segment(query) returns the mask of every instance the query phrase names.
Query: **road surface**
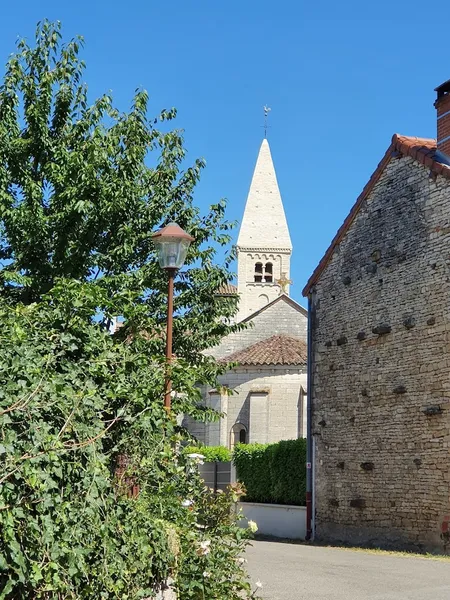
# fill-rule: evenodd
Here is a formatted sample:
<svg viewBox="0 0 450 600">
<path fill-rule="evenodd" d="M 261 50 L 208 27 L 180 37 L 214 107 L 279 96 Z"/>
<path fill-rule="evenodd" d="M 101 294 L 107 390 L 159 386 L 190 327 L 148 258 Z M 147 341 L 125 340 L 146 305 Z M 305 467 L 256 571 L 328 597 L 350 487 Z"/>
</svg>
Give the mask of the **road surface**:
<svg viewBox="0 0 450 600">
<path fill-rule="evenodd" d="M 246 553 L 248 571 L 253 583 L 260 579 L 263 585 L 259 596 L 265 600 L 450 600 L 450 562 L 426 558 L 403 556 L 343 549 L 264 541 L 254 541 Z"/>
</svg>

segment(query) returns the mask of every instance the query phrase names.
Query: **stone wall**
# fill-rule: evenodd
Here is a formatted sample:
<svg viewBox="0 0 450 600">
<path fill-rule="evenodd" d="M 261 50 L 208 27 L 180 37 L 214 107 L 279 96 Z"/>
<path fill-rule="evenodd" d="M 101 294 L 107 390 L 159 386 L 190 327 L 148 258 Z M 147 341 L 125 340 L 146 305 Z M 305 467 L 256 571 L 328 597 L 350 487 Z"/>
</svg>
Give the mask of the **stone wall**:
<svg viewBox="0 0 450 600">
<path fill-rule="evenodd" d="M 290 249 L 275 251 L 252 251 L 238 248 L 238 291 L 240 296 L 238 320 L 240 321 L 246 318 L 270 302 L 276 299 L 280 293 L 280 287 L 276 282 L 284 272 L 289 280 L 291 251 Z M 263 264 L 263 269 L 267 262 L 272 262 L 273 274 L 271 283 L 254 282 L 255 270 L 255 265 L 259 262 Z M 286 286 L 287 295 L 289 293 L 289 286 Z"/>
<path fill-rule="evenodd" d="M 242 423 L 250 433 L 249 442 L 269 443 L 279 441 L 283 439 L 292 439 L 303 436 L 303 419 L 306 415 L 303 406 L 303 389 L 306 393 L 306 368 L 265 367 L 261 368 L 253 367 L 245 368 L 241 367 L 229 372 L 221 381 L 235 392 L 227 398 L 227 429 L 228 435 L 234 423 Z"/>
<path fill-rule="evenodd" d="M 242 331 L 231 334 L 224 338 L 221 343 L 209 353 L 218 359 L 224 358 L 233 353 L 248 347 L 262 340 L 276 335 L 283 334 L 302 339 L 306 341 L 307 335 L 307 321 L 306 310 L 303 315 L 299 310 L 290 304 L 288 299 L 281 298 L 278 302 L 269 307 L 253 318 L 251 326 Z"/>
<path fill-rule="evenodd" d="M 246 368 L 241 367 L 229 372 L 221 378 L 221 383 L 233 391 L 231 396 L 224 394 L 220 396 L 214 391 L 205 391 L 207 404 L 227 414 L 220 422 L 204 425 L 186 419 L 184 424 L 199 440 L 208 445 L 219 445 L 230 446 L 230 431 L 236 423 L 242 424 L 250 434 L 248 441 L 263 443 L 274 442 L 284 439 L 292 439 L 305 436 L 306 430 L 306 368 L 287 368 L 279 366 L 260 368 L 256 367 Z M 216 401 L 220 397 L 221 405 Z"/>
<path fill-rule="evenodd" d="M 315 456 L 315 526 L 318 539 L 389 546 L 444 550 L 450 511 L 450 376 L 449 282 L 450 278 L 450 182 L 439 176 L 434 180 L 429 177 L 429 171 L 411 158 L 392 158 L 312 290 L 313 429 Z"/>
</svg>

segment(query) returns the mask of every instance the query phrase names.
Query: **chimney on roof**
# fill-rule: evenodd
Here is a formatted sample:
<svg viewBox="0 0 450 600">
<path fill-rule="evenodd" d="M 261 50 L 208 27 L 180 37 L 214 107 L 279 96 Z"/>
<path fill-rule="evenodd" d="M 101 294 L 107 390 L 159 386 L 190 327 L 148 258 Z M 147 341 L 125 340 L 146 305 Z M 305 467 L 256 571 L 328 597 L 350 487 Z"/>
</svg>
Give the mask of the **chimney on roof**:
<svg viewBox="0 0 450 600">
<path fill-rule="evenodd" d="M 434 104 L 437 110 L 437 149 L 441 152 L 450 157 L 450 79 L 436 88 L 437 98 Z"/>
</svg>

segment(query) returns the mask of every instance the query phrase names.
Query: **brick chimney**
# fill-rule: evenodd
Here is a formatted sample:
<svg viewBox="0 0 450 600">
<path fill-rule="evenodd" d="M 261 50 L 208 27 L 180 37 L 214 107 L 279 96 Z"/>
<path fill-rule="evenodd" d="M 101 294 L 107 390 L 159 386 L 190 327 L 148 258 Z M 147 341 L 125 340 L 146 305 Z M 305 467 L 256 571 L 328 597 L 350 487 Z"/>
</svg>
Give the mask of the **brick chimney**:
<svg viewBox="0 0 450 600">
<path fill-rule="evenodd" d="M 436 88 L 437 98 L 434 105 L 437 110 L 437 147 L 439 151 L 450 157 L 450 79 Z"/>
</svg>

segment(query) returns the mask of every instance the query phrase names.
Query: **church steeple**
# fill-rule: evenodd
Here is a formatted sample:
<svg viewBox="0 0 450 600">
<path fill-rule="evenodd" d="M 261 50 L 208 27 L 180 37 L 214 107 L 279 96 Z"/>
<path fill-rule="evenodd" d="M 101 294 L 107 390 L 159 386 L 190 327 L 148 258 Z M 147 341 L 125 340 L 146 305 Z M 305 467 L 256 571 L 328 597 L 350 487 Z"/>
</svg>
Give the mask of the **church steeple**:
<svg viewBox="0 0 450 600">
<path fill-rule="evenodd" d="M 292 246 L 287 223 L 268 141 L 263 139 L 256 164 L 245 208 L 237 243 L 237 247 L 262 247 L 292 249 Z"/>
<path fill-rule="evenodd" d="M 237 243 L 238 265 L 238 291 L 240 295 L 240 319 L 245 318 L 283 293 L 289 294 L 289 285 L 280 286 L 276 280 L 289 280 L 290 260 L 292 245 L 268 141 L 264 139 L 261 145 L 248 195 Z"/>
</svg>

